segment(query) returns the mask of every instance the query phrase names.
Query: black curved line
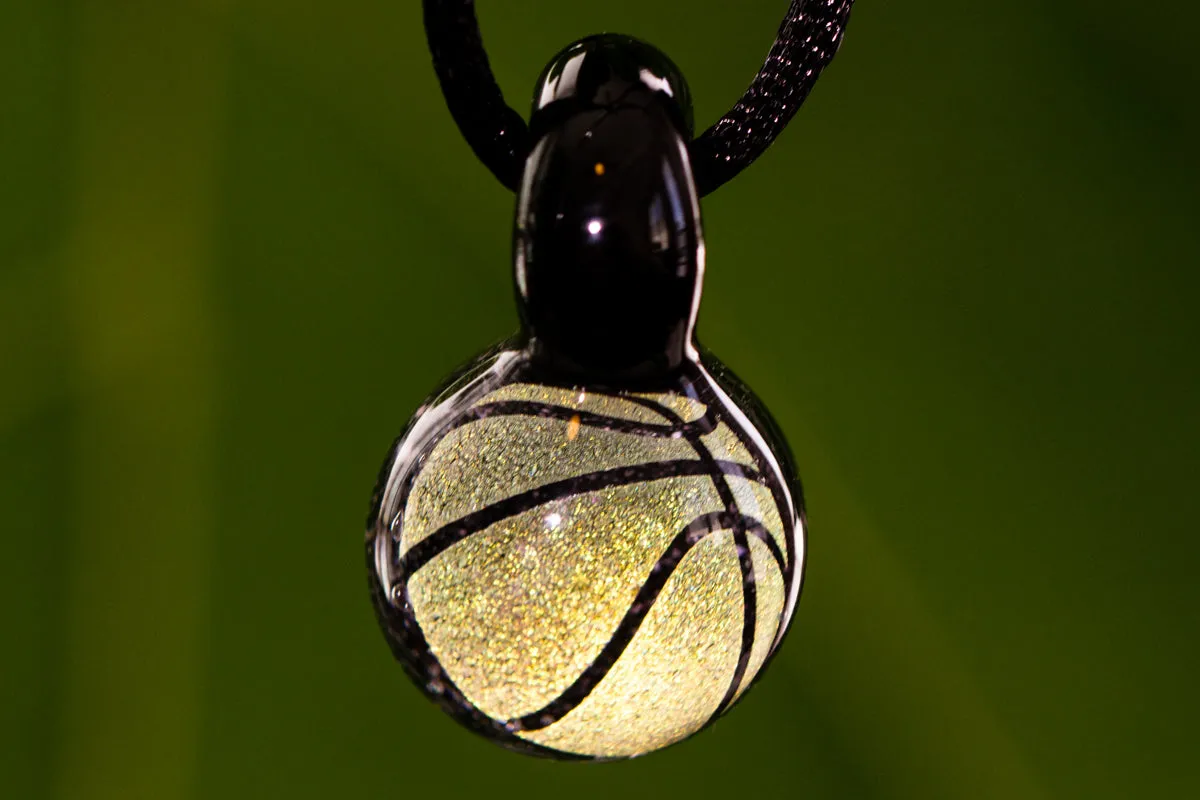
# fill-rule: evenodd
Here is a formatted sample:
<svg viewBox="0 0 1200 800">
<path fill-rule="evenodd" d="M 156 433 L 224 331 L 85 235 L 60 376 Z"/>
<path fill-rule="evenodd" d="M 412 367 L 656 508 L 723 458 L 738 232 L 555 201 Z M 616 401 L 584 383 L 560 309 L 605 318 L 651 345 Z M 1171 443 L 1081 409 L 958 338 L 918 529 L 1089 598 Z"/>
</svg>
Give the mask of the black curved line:
<svg viewBox="0 0 1200 800">
<path fill-rule="evenodd" d="M 524 512 L 550 501 L 618 486 L 682 476 L 709 476 L 714 467 L 699 460 L 671 460 L 603 470 L 546 484 L 506 498 L 443 526 L 411 547 L 398 561 L 398 580 L 405 580 L 450 546 L 495 523 Z M 753 469 L 732 462 L 715 461 L 715 468 L 725 473 L 756 481 L 760 479 L 759 473 Z"/>
<path fill-rule="evenodd" d="M 732 417 L 724 421 L 754 458 L 763 478 L 762 482 L 770 491 L 778 509 L 783 527 L 786 561 L 782 571 L 785 591 L 785 612 L 787 604 L 787 594 L 795 577 L 797 562 L 796 541 L 796 521 L 793 517 L 794 507 L 788 503 L 782 482 L 788 479 L 779 472 L 781 466 L 768 460 L 768 455 L 758 448 L 737 420 Z M 688 380 L 703 402 L 711 406 L 724 405 L 714 388 L 715 378 L 696 367 Z M 761 674 L 774 657 L 776 651 L 772 645 L 756 676 Z M 787 620 L 781 617 L 774 636 L 776 643 Z M 801 562 L 799 580 L 803 581 L 804 566 Z M 772 547 L 773 553 L 778 560 L 777 547 Z M 803 514 L 801 510 L 800 522 L 803 526 Z"/>
<path fill-rule="evenodd" d="M 631 642 L 668 580 L 690 550 L 707 536 L 721 531 L 739 528 L 767 541 L 772 538 L 760 521 L 734 512 L 722 511 L 702 515 L 691 522 L 678 534 L 654 566 L 616 630 L 605 646 L 593 661 L 567 689 L 545 706 L 529 714 L 507 721 L 506 728 L 517 731 L 530 731 L 542 729 L 561 719 L 580 704 L 607 674 Z"/>
<path fill-rule="evenodd" d="M 569 421 L 577 417 L 582 426 L 655 438 L 669 438 L 688 435 L 693 430 L 708 432 L 709 420 L 703 417 L 693 422 L 681 425 L 646 423 L 574 409 L 565 406 L 527 401 L 499 401 L 479 405 L 465 411 L 452 422 L 447 432 L 475 421 L 493 417 L 514 416 L 525 416 Z"/>
<path fill-rule="evenodd" d="M 705 409 L 704 413 L 696 419 L 685 423 L 678 412 L 655 399 L 612 390 L 588 389 L 589 394 L 623 400 L 646 408 L 684 425 L 699 425 L 703 420 L 712 430 L 721 421 L 713 406 L 704 403 L 698 399 L 684 394 L 682 396 L 700 403 Z M 671 389 L 660 393 L 652 393 L 656 396 L 671 393 Z M 706 429 L 705 434 L 712 431 Z"/>
<path fill-rule="evenodd" d="M 732 417 L 722 419 L 755 460 L 755 465 L 763 479 L 759 482 L 769 489 L 780 513 L 786 550 L 785 586 L 789 583 L 794 569 L 796 556 L 795 547 L 795 526 L 790 513 L 793 509 L 788 502 L 781 481 L 782 476 L 775 472 L 776 465 L 767 460 L 766 454 L 754 443 L 738 421 Z M 693 386 L 706 404 L 713 406 L 723 403 L 701 374 L 702 379 L 692 381 Z"/>
<path fill-rule="evenodd" d="M 757 590 L 752 558 L 746 530 L 739 526 L 734 532 L 734 542 L 736 547 L 743 583 L 743 639 L 738 662 L 725 694 L 713 715 L 720 715 L 732 700 L 747 671 L 757 632 Z"/>
<path fill-rule="evenodd" d="M 519 738 L 501 722 L 490 717 L 473 704 L 453 681 L 432 654 L 424 634 L 407 604 L 393 605 L 374 565 L 374 547 L 368 543 L 366 552 L 370 593 L 377 617 L 393 655 L 414 682 L 423 687 L 432 700 L 451 716 L 470 729 L 499 742 L 510 749 L 531 755 L 567 760 L 596 760 L 592 756 L 562 751 Z"/>
<path fill-rule="evenodd" d="M 714 717 L 722 713 L 733 699 L 748 667 L 757 631 L 757 589 L 747 534 L 732 488 L 724 474 L 714 470 L 709 476 L 727 512 L 738 518 L 733 527 L 733 537 L 742 576 L 743 592 L 743 612 L 742 641 L 738 662 L 725 694 L 714 713 Z M 715 459 L 700 435 L 693 433 L 687 435 L 689 442 L 705 465 L 715 465 Z M 682 424 L 682 419 L 675 411 L 655 402 L 655 406 L 661 409 L 661 413 L 671 418 L 678 424 Z M 705 404 L 707 415 L 715 410 L 716 404 Z M 643 398 L 630 398 L 635 401 L 654 402 Z M 713 418 L 719 420 L 719 416 Z"/>
<path fill-rule="evenodd" d="M 783 555 L 778 544 L 764 524 L 762 529 L 764 535 L 760 536 L 756 533 L 755 534 L 764 544 L 768 549 L 780 571 L 782 576 L 785 571 L 785 563 Z"/>
</svg>

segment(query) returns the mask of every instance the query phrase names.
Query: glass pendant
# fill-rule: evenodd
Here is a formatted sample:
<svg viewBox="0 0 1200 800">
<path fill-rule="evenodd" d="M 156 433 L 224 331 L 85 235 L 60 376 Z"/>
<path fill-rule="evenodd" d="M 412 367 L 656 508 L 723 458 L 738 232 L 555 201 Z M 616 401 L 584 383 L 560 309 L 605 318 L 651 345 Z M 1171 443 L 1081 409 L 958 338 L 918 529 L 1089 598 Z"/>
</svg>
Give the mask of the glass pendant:
<svg viewBox="0 0 1200 800">
<path fill-rule="evenodd" d="M 701 729 L 731 707 L 763 671 L 788 628 L 800 591 L 806 554 L 803 502 L 788 448 L 766 410 L 743 384 L 694 338 L 705 264 L 699 205 L 688 153 L 692 122 L 687 84 L 666 55 L 632 38 L 607 35 L 585 39 L 564 50 L 547 66 L 536 89 L 530 150 L 517 199 L 513 271 L 522 331 L 461 369 L 417 411 L 384 463 L 368 523 L 367 556 L 372 592 L 380 623 L 397 659 L 420 689 L 468 728 L 515 750 L 560 758 L 605 759 L 639 755 L 672 744 Z"/>
</svg>

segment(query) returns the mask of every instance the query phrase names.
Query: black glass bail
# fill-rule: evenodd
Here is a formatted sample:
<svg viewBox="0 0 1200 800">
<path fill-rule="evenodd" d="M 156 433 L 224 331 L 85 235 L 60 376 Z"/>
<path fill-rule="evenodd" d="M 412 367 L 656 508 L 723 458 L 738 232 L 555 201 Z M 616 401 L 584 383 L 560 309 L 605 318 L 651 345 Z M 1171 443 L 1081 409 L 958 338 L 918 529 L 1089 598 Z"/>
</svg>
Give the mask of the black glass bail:
<svg viewBox="0 0 1200 800">
<path fill-rule="evenodd" d="M 653 381 L 674 372 L 693 351 L 692 340 L 703 272 L 703 243 L 698 199 L 687 151 L 692 116 L 689 90 L 677 67 L 659 50 L 631 37 L 608 34 L 586 38 L 566 48 L 549 63 L 538 83 L 530 127 L 533 143 L 518 196 L 514 242 L 516 291 L 523 324 L 537 363 L 566 379 L 622 385 Z"/>
<path fill-rule="evenodd" d="M 543 70 L 534 93 L 531 126 L 534 139 L 574 112 L 591 108 L 608 108 L 622 102 L 643 102 L 648 99 L 661 103 L 671 116 L 685 139 L 690 140 L 693 134 L 693 114 L 690 90 L 682 72 L 666 54 L 649 44 L 633 37 L 620 34 L 599 34 L 579 40 L 560 51 Z"/>
</svg>

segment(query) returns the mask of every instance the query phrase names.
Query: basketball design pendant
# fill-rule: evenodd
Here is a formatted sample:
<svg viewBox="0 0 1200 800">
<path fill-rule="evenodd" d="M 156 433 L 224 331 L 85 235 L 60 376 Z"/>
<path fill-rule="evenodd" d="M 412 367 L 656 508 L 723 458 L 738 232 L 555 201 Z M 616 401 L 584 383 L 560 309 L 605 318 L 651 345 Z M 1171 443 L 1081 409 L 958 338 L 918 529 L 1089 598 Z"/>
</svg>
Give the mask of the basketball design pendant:
<svg viewBox="0 0 1200 800">
<path fill-rule="evenodd" d="M 730 376 L 724 388 L 704 364 L 695 364 L 673 387 L 655 392 L 618 393 L 529 382 L 523 351 L 506 349 L 489 357 L 420 413 L 385 467 L 369 550 L 377 608 L 395 653 L 417 682 L 452 714 L 471 727 L 518 750 L 567 757 L 609 758 L 636 755 L 670 744 L 698 730 L 732 704 L 753 681 L 783 635 L 799 592 L 805 545 L 797 492 L 757 418 L 761 411 Z"/>
<path fill-rule="evenodd" d="M 603 760 L 641 755 L 682 740 L 718 718 L 743 696 L 781 645 L 799 598 L 805 563 L 805 521 L 799 481 L 781 433 L 757 398 L 694 337 L 705 265 L 688 89 L 677 69 L 662 52 L 629 37 L 606 35 L 581 40 L 552 59 L 538 84 L 526 140 L 512 146 L 515 115 L 486 120 L 496 96 L 465 104 L 491 78 L 481 54 L 461 51 L 479 38 L 467 3 L 425 2 L 434 59 L 452 110 L 478 155 L 517 193 L 513 270 L 521 331 L 457 372 L 419 408 L 383 463 L 368 517 L 366 551 L 370 588 L 380 625 L 397 660 L 420 689 L 465 727 L 513 750 L 556 758 Z M 710 188 L 722 179 L 714 156 L 704 163 Z M 842 28 L 801 17 L 805 23 L 836 39 Z M 819 6 L 843 22 L 850 2 Z M 462 33 L 463 43 L 438 39 L 439 26 Z M 819 52 L 809 35 L 797 60 Z M 483 139 L 471 139 L 471 125 L 492 131 Z"/>
</svg>

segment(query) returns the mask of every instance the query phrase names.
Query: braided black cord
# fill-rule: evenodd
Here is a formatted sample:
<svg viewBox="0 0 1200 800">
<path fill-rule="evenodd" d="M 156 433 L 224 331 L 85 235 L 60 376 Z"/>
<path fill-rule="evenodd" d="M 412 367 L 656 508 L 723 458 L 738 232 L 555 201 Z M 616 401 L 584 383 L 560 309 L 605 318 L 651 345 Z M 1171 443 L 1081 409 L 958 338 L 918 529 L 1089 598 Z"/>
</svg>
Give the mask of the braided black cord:
<svg viewBox="0 0 1200 800">
<path fill-rule="evenodd" d="M 762 68 L 735 107 L 688 146 L 699 193 L 705 196 L 735 176 L 760 156 L 788 124 L 841 44 L 854 0 L 793 0 Z M 527 126 L 521 116 L 507 105 L 491 71 L 483 46 L 472 0 L 423 0 L 425 26 L 434 66 L 450 111 L 465 139 L 476 154 L 507 188 L 517 191 L 529 145 Z"/>
<path fill-rule="evenodd" d="M 483 46 L 474 7 L 474 0 L 423 0 L 424 22 L 434 67 L 449 109 L 460 131 L 476 155 L 496 176 L 504 186 L 515 192 L 519 185 L 528 148 L 528 129 L 523 117 L 505 103 L 502 92 L 494 78 Z"/>
<path fill-rule="evenodd" d="M 710 193 L 735 176 L 759 157 L 783 130 L 807 97 L 821 73 L 838 52 L 854 0 L 793 0 L 763 66 L 743 96 L 729 112 L 690 144 L 689 149 L 698 192 L 702 196 Z"/>
</svg>

